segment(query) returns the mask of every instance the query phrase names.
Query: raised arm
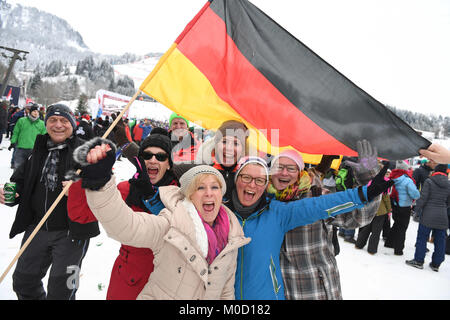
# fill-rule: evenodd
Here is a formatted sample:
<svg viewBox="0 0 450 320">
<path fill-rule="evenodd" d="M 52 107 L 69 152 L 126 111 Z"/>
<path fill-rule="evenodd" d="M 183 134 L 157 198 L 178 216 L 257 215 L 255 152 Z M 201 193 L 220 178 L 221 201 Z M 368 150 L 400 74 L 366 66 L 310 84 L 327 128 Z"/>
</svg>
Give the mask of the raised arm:
<svg viewBox="0 0 450 320">
<path fill-rule="evenodd" d="M 115 161 L 115 146 L 111 141 L 99 138 L 95 138 L 87 142 L 75 150 L 74 154 L 74 158 L 82 167 L 81 175 L 82 180 L 81 184 L 82 188 L 86 190 L 86 197 L 89 207 L 94 215 L 102 225 L 109 236 L 114 239 L 124 244 L 139 247 L 143 247 L 155 249 L 162 240 L 162 238 L 169 228 L 168 217 L 169 213 L 158 215 L 160 216 L 149 215 L 145 213 L 135 212 L 127 206 L 116 186 L 115 178 L 112 175 L 112 168 Z"/>
<path fill-rule="evenodd" d="M 272 204 L 283 218 L 283 226 L 287 231 L 296 227 L 313 223 L 318 220 L 324 219 L 361 208 L 366 204 L 371 202 L 375 199 L 379 202 L 378 196 L 393 184 L 393 180 L 385 181 L 384 178 L 388 165 L 385 165 L 375 177 L 369 186 L 360 187 L 332 194 L 329 194 L 318 197 L 309 198 L 288 202 L 273 201 Z"/>
</svg>

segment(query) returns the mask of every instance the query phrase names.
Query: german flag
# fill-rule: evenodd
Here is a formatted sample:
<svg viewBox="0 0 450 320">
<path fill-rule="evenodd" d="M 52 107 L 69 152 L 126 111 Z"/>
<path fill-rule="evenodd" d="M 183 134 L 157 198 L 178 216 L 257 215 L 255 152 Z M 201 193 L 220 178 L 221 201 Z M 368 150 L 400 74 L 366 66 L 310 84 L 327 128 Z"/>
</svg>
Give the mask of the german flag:
<svg viewBox="0 0 450 320">
<path fill-rule="evenodd" d="M 353 83 L 247 0 L 209 0 L 188 25 L 141 86 L 141 90 L 174 111 L 205 128 L 216 129 L 225 120 L 241 120 L 252 130 L 251 141 L 262 151 L 273 154 L 280 152 L 279 147 L 293 148 L 305 154 L 316 154 L 356 156 L 356 140 L 366 139 L 377 148 L 379 157 L 392 160 L 404 159 L 417 155 L 419 149 L 428 147 L 430 143 L 383 105 Z M 309 161 L 307 155 L 305 162 L 314 163 L 318 161 Z"/>
</svg>

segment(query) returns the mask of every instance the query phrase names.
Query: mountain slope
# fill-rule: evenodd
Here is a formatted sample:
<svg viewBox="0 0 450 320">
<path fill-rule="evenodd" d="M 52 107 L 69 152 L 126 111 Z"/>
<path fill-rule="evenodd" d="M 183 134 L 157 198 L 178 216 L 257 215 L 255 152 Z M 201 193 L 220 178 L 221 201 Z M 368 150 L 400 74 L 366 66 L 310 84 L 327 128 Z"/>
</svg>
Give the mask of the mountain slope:
<svg viewBox="0 0 450 320">
<path fill-rule="evenodd" d="M 18 4 L 11 5 L 5 0 L 0 0 L 0 26 L 1 42 L 3 46 L 10 47 L 30 52 L 27 58 L 27 66 L 32 68 L 39 63 L 55 60 L 60 60 L 69 63 L 73 63 L 86 56 L 92 53 L 84 42 L 82 36 L 76 31 L 64 20 L 51 14 L 41 11 L 35 8 L 22 6 Z"/>
</svg>

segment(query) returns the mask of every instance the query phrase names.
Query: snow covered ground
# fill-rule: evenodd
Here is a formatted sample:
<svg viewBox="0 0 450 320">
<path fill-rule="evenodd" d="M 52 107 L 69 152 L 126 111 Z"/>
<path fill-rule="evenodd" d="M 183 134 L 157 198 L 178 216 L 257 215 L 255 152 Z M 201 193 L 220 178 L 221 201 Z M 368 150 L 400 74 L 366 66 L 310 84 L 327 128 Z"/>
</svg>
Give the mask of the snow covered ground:
<svg viewBox="0 0 450 320">
<path fill-rule="evenodd" d="M 441 266 L 439 272 L 432 271 L 428 266 L 433 248 L 433 244 L 427 244 L 430 251 L 425 258 L 425 266 L 423 270 L 416 269 L 406 265 L 404 260 L 413 258 L 415 241 L 418 224 L 411 220 L 406 237 L 404 256 L 395 256 L 392 249 L 384 248 L 382 239 L 380 243 L 378 253 L 373 256 L 367 253 L 366 248 L 362 250 L 355 249 L 353 245 L 344 241 L 340 238 L 341 253 L 337 256 L 337 260 L 341 276 L 341 282 L 344 299 L 349 300 L 439 300 L 445 300 L 450 299 L 450 257 L 446 254 L 446 259 Z M 106 237 L 106 233 L 102 230 L 101 234 L 91 240 L 90 247 L 84 260 L 81 271 L 80 285 L 77 295 L 78 300 L 105 300 L 112 265 L 117 256 L 120 244 L 113 240 Z M 16 209 L 0 205 L 0 273 L 4 272 L 19 250 L 22 234 L 10 240 L 8 236 L 15 214 Z M 10 165 L 11 152 L 6 149 L 9 145 L 9 141 L 4 139 L 2 145 L 4 149 L 0 151 L 0 183 L 8 182 L 12 172 Z M 15 300 L 16 296 L 12 289 L 12 279 L 13 267 L 0 285 L 0 300 Z M 116 163 L 115 172 L 120 181 L 128 179 L 134 172 L 134 168 L 126 159 Z"/>
</svg>

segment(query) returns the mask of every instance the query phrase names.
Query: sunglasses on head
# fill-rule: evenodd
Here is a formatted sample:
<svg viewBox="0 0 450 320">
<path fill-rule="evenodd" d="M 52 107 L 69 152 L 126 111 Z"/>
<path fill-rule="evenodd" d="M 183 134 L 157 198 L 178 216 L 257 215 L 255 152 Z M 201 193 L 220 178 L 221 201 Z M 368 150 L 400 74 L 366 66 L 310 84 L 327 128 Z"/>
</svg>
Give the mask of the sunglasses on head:
<svg viewBox="0 0 450 320">
<path fill-rule="evenodd" d="M 169 156 L 167 153 L 160 152 L 160 153 L 142 152 L 142 158 L 145 160 L 149 160 L 153 158 L 153 156 L 155 156 L 157 160 L 161 162 L 167 160 Z"/>
</svg>

